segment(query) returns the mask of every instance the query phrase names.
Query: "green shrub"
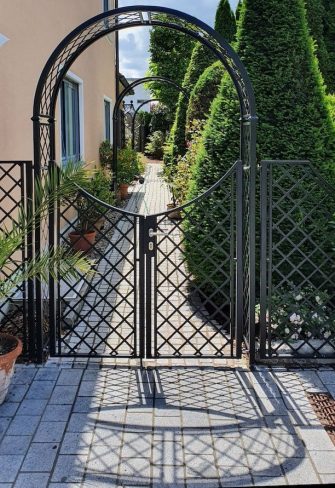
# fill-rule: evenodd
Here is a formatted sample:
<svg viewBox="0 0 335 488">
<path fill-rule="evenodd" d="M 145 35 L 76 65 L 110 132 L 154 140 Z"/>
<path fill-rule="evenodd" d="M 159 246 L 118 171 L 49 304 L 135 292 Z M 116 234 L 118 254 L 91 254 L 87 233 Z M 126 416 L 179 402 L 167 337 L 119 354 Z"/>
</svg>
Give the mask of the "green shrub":
<svg viewBox="0 0 335 488">
<path fill-rule="evenodd" d="M 194 120 L 190 128 L 190 140 L 188 144 L 188 149 L 185 155 L 178 158 L 176 169 L 173 173 L 173 177 L 172 182 L 175 202 L 181 205 L 187 202 L 188 190 L 192 176 L 192 172 L 202 143 L 202 131 L 203 123 L 200 121 Z"/>
<path fill-rule="evenodd" d="M 113 158 L 113 149 L 111 144 L 110 141 L 106 140 L 100 144 L 99 151 L 99 155 L 101 166 L 104 168 L 110 168 L 112 164 Z"/>
<path fill-rule="evenodd" d="M 306 0 L 307 15 L 308 23 L 312 37 L 316 44 L 316 52 L 319 62 L 320 69 L 326 84 L 328 93 L 335 93 L 335 4 L 333 0 Z"/>
<path fill-rule="evenodd" d="M 136 176 L 140 174 L 140 161 L 137 152 L 128 146 L 127 147 L 118 151 L 118 162 L 117 179 L 119 184 L 128 184 L 132 183 Z"/>
<path fill-rule="evenodd" d="M 182 93 L 180 93 L 177 108 L 175 120 L 171 131 L 170 142 L 165 160 L 168 164 L 172 161 L 176 162 L 179 155 L 183 156 L 187 150 L 186 141 L 186 126 L 187 112 L 189 104 L 188 98 Z M 215 62 L 216 58 L 204 45 L 198 43 L 194 47 L 191 58 L 183 83 L 183 88 L 190 93 L 205 69 Z M 236 25 L 235 18 L 230 6 L 229 0 L 221 0 L 216 13 L 215 28 L 228 42 L 232 42 L 235 37 L 236 29 Z"/>
<path fill-rule="evenodd" d="M 197 120 L 205 121 L 208 117 L 211 105 L 214 99 L 217 95 L 221 84 L 225 69 L 219 60 L 207 68 L 201 75 L 192 91 L 187 111 L 186 128 L 186 135 L 189 140 L 189 133 L 192 129 L 192 124 Z"/>
<path fill-rule="evenodd" d="M 163 155 L 163 150 L 165 139 L 164 133 L 161 131 L 156 131 L 149 136 L 149 141 L 147 144 L 145 148 L 145 154 L 153 158 L 154 159 L 162 159 Z"/>
<path fill-rule="evenodd" d="M 278 289 L 271 297 L 271 334 L 273 339 L 280 339 L 289 342 L 297 340 L 322 339 L 327 339 L 333 336 L 332 341 L 334 344 L 335 324 L 335 317 L 334 308 L 331 303 L 331 297 L 327 291 L 322 291 L 310 286 L 299 289 L 293 285 Z M 256 306 L 256 314 L 260 312 L 260 307 Z"/>
<path fill-rule="evenodd" d="M 330 94 L 326 96 L 327 106 L 328 104 L 328 109 L 334 124 L 335 124 L 335 95 Z"/>
<path fill-rule="evenodd" d="M 101 201 L 111 205 L 115 204 L 115 195 L 111 190 L 112 177 L 110 172 L 106 172 L 103 168 L 98 170 L 93 170 L 91 178 L 86 180 L 82 186 L 86 191 Z M 96 222 L 106 213 L 107 209 L 106 207 L 92 201 L 84 196 L 79 196 L 76 202 L 78 213 L 78 230 L 85 231 L 94 229 Z"/>
</svg>

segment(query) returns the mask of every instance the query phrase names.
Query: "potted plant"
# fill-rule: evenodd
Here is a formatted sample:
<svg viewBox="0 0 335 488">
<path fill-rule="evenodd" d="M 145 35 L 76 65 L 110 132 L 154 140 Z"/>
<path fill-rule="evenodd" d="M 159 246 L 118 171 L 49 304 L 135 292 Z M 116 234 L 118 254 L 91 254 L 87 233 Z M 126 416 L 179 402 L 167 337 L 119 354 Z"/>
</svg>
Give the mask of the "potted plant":
<svg viewBox="0 0 335 488">
<path fill-rule="evenodd" d="M 9 334 L 1 333 L 0 336 L 0 405 L 4 402 L 9 388 L 10 382 L 14 372 L 14 368 L 17 357 L 21 354 L 23 348 L 22 343 L 20 339 Z"/>
<path fill-rule="evenodd" d="M 98 206 L 84 194 L 79 193 L 76 203 L 76 207 L 78 215 L 76 229 L 68 234 L 72 247 L 77 251 L 86 252 L 90 251 L 95 242 L 97 228 L 96 224 L 101 216 Z"/>
<path fill-rule="evenodd" d="M 120 196 L 121 200 L 125 200 L 127 198 L 129 185 L 134 181 L 135 176 L 139 174 L 140 171 L 138 155 L 134 150 L 129 147 L 120 150 L 118 154 L 118 166 L 117 177 Z"/>
<path fill-rule="evenodd" d="M 59 200 L 70 197 L 77 192 L 76 183 L 80 184 L 85 181 L 85 173 L 81 165 L 70 164 L 63 170 L 54 169 L 50 171 L 49 176 L 43 184 L 37 179 L 35 183 L 34 203 L 27 201 L 27 209 L 21 208 L 19 213 L 18 222 L 14 224 L 12 228 L 0 228 L 0 259 L 2 274 L 0 280 L 0 301 L 11 296 L 22 282 L 35 278 L 47 283 L 50 273 L 56 280 L 60 277 L 65 279 L 78 278 L 80 274 L 87 274 L 91 268 L 91 263 L 80 254 L 71 252 L 67 248 L 62 246 L 49 250 L 43 251 L 32 260 L 22 263 L 14 271 L 12 265 L 12 258 L 17 249 L 25 242 L 26 237 L 34 227 L 36 219 L 44 219 L 49 211 Z M 0 332 L 0 405 L 4 401 L 7 393 L 17 357 L 21 354 L 23 345 L 20 339 L 9 334 Z"/>
<path fill-rule="evenodd" d="M 105 206 L 98 203 L 91 199 L 82 192 L 79 192 L 75 204 L 78 216 L 76 229 L 69 233 L 69 238 L 73 248 L 77 251 L 88 252 L 95 243 L 97 230 L 100 230 L 104 223 L 105 218 L 104 216 L 107 210 Z M 82 188 L 99 200 L 112 205 L 115 201 L 114 193 L 111 190 L 111 174 L 101 169 L 98 170 L 94 169 L 91 172 L 91 178 L 83 183 Z"/>
</svg>

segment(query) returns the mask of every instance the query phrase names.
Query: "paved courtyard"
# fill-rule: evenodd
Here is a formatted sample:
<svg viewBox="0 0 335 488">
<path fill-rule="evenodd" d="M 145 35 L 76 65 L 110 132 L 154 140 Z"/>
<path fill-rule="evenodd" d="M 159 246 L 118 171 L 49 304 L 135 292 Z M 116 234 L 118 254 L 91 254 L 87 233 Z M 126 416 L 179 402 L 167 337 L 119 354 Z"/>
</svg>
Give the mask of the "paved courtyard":
<svg viewBox="0 0 335 488">
<path fill-rule="evenodd" d="M 0 408 L 0 488 L 73 488 L 132 487 L 206 488 L 335 483 L 335 449 L 328 436 L 312 411 L 305 392 L 330 392 L 335 396 L 335 371 L 331 369 L 289 371 L 284 368 L 259 368 L 252 373 L 238 365 L 234 368 L 220 368 L 210 364 L 188 366 L 180 361 L 177 366 L 144 369 L 126 364 L 117 368 L 91 360 L 83 364 L 52 360 L 42 367 L 18 365 L 8 399 Z"/>
</svg>

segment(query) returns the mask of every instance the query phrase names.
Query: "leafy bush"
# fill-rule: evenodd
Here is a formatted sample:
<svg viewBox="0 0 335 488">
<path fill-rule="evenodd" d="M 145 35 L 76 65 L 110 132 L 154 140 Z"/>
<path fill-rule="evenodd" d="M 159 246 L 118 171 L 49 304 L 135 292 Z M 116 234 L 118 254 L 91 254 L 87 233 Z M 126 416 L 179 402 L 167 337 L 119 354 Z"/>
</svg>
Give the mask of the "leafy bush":
<svg viewBox="0 0 335 488">
<path fill-rule="evenodd" d="M 177 203 L 181 205 L 187 202 L 187 197 L 193 170 L 201 144 L 203 123 L 200 121 L 194 120 L 190 129 L 190 141 L 188 144 L 188 149 L 186 153 L 183 157 L 179 157 L 176 167 L 172 173 L 172 182 L 174 197 Z"/>
<path fill-rule="evenodd" d="M 82 186 L 82 188 L 95 197 L 100 200 L 111 205 L 115 204 L 115 196 L 111 189 L 111 173 L 105 171 L 101 169 L 99 170 L 94 170 L 93 173 L 92 178 L 87 180 Z M 106 207 L 93 202 L 88 198 L 83 195 L 79 195 L 76 204 L 78 211 L 78 223 L 77 230 L 84 231 L 93 230 L 96 223 L 106 212 Z"/>
<path fill-rule="evenodd" d="M 188 140 L 192 131 L 192 124 L 197 120 L 205 121 L 209 114 L 211 105 L 218 93 L 225 70 L 225 68 L 219 60 L 207 68 L 201 75 L 191 93 L 190 99 L 187 112 L 186 129 L 186 136 Z"/>
<path fill-rule="evenodd" d="M 127 146 L 127 147 L 118 151 L 118 162 L 117 179 L 119 184 L 130 184 L 134 180 L 136 176 L 140 174 L 140 163 L 138 155 L 136 151 L 131 148 L 132 147 Z"/>
<path fill-rule="evenodd" d="M 110 141 L 106 140 L 100 144 L 99 151 L 99 155 L 101 166 L 104 168 L 110 168 L 112 164 L 113 158 L 113 149 L 111 144 Z"/>
<path fill-rule="evenodd" d="M 311 287 L 307 287 L 298 289 L 293 285 L 290 287 L 278 289 L 271 299 L 271 333 L 273 338 L 283 339 L 287 341 L 305 339 L 327 339 L 335 335 L 335 314 L 334 307 L 331 303 L 330 296 L 327 291 L 321 291 Z M 256 314 L 259 314 L 260 309 L 259 304 L 256 308 Z M 269 320 L 268 314 L 266 319 Z"/>
<path fill-rule="evenodd" d="M 155 132 L 149 136 L 149 141 L 145 148 L 145 154 L 155 159 L 161 159 L 163 156 L 163 149 L 165 141 L 165 137 L 163 132 L 161 131 L 157 131 Z"/>
</svg>

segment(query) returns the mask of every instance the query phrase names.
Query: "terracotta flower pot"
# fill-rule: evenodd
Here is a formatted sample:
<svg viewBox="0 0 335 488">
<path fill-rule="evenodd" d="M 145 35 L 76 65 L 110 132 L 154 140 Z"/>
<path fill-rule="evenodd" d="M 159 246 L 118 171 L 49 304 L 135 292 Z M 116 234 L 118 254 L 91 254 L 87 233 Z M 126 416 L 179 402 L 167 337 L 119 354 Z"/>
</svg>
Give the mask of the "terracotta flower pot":
<svg viewBox="0 0 335 488">
<path fill-rule="evenodd" d="M 93 231 L 89 231 L 84 233 L 75 232 L 71 232 L 69 235 L 72 247 L 77 251 L 87 252 L 91 249 L 95 242 L 96 236 L 96 232 L 94 229 Z"/>
<path fill-rule="evenodd" d="M 128 195 L 128 191 L 129 185 L 127 184 L 120 184 L 119 187 L 120 196 L 121 200 L 123 200 L 127 199 Z"/>
<path fill-rule="evenodd" d="M 20 339 L 11 335 L 7 334 L 0 334 L 0 405 L 3 403 L 6 397 L 12 376 L 14 371 L 14 367 L 17 357 L 21 354 L 22 350 L 22 343 Z"/>
</svg>

